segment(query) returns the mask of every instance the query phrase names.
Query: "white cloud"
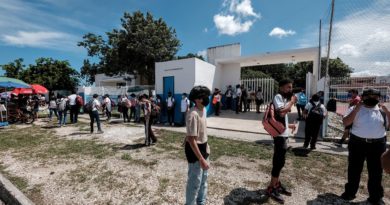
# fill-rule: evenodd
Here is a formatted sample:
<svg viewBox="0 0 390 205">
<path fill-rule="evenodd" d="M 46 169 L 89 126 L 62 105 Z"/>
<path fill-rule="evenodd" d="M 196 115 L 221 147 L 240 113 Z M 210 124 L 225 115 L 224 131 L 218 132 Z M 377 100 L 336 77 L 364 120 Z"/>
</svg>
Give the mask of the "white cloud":
<svg viewBox="0 0 390 205">
<path fill-rule="evenodd" d="M 218 14 L 214 16 L 214 21 L 218 30 L 220 34 L 225 34 L 234 36 L 235 35 L 242 33 L 248 32 L 253 24 L 253 21 L 249 20 L 241 23 L 240 19 L 236 18 L 235 16 L 229 15 L 223 16 L 225 15 L 223 15 Z"/>
<path fill-rule="evenodd" d="M 219 34 L 231 35 L 232 36 L 243 33 L 248 32 L 257 19 L 260 19 L 261 17 L 260 13 L 256 13 L 253 8 L 251 0 L 224 0 L 223 5 L 223 11 L 215 15 L 213 19 L 216 27 L 218 30 Z"/>
<path fill-rule="evenodd" d="M 271 32 L 270 31 L 269 36 L 274 37 L 282 38 L 285 37 L 291 36 L 296 34 L 296 32 L 292 30 L 285 30 L 279 27 L 274 27 L 276 28 L 273 28 Z"/>
<path fill-rule="evenodd" d="M 344 44 L 339 47 L 336 49 L 338 50 L 334 51 L 340 55 L 346 56 L 357 57 L 361 56 L 361 54 L 357 47 L 353 45 L 349 44 Z"/>
<path fill-rule="evenodd" d="M 202 56 L 206 61 L 207 57 L 207 50 L 200 50 L 202 51 L 198 51 L 197 54 L 197 55 Z"/>
<path fill-rule="evenodd" d="M 58 46 L 64 46 L 68 47 L 73 45 L 69 45 L 69 40 L 74 40 L 72 39 L 76 38 L 68 34 L 59 32 L 50 32 L 46 31 L 32 32 L 20 31 L 15 35 L 3 35 L 2 39 L 1 40 L 5 43 L 9 45 L 13 45 L 25 47 L 26 46 L 31 47 L 50 48 L 59 49 Z"/>
</svg>

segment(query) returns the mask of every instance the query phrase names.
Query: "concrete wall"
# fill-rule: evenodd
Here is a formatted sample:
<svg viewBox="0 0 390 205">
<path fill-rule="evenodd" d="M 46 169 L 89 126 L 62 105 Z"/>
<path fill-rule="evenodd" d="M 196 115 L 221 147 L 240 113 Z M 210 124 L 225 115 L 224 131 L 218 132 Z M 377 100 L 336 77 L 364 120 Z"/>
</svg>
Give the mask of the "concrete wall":
<svg viewBox="0 0 390 205">
<path fill-rule="evenodd" d="M 223 90 L 221 91 L 225 91 L 228 85 L 233 85 L 231 86 L 235 87 L 235 85 L 240 84 L 241 78 L 241 69 L 240 64 L 228 64 L 224 65 L 220 65 L 216 66 L 221 70 L 220 82 L 219 87 Z"/>
<path fill-rule="evenodd" d="M 156 93 L 161 95 L 163 92 L 163 77 L 175 76 L 174 77 L 175 90 L 174 93 L 177 94 L 185 92 L 189 92 L 193 86 L 195 82 L 195 66 L 196 58 L 188 58 L 190 59 L 174 60 L 175 61 L 160 62 L 156 63 L 155 69 L 155 73 Z"/>
<path fill-rule="evenodd" d="M 207 58 L 208 62 L 214 65 L 216 65 L 215 60 L 218 59 L 229 58 L 233 57 L 237 57 L 241 56 L 241 47 L 239 43 L 235 43 L 237 44 L 233 44 L 225 45 L 221 46 L 211 47 L 207 49 Z"/>
<path fill-rule="evenodd" d="M 136 85 L 137 81 L 137 79 L 134 79 L 134 75 L 113 76 L 108 76 L 104 74 L 99 74 L 95 75 L 95 85 L 100 87 L 101 86 L 117 86 L 117 83 L 126 83 L 127 86 L 134 86 Z M 132 79 L 132 81 L 125 81 L 124 78 L 127 77 L 128 77 Z M 139 84 L 139 83 L 137 84 L 138 86 Z"/>
<path fill-rule="evenodd" d="M 219 73 L 216 72 L 216 70 L 215 66 L 202 60 L 196 59 L 195 64 L 195 69 L 196 67 L 195 74 L 195 81 L 194 85 L 203 85 L 207 87 L 211 90 L 216 87 L 219 83 Z"/>
</svg>

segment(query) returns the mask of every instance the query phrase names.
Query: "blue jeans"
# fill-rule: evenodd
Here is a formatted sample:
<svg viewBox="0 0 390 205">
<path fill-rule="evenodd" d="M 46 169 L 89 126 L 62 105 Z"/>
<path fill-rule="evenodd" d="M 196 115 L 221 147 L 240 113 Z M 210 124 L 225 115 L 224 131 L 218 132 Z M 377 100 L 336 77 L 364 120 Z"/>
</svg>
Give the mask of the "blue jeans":
<svg viewBox="0 0 390 205">
<path fill-rule="evenodd" d="M 67 111 L 58 111 L 59 119 L 59 123 L 60 127 L 61 125 L 65 125 L 66 123 L 66 121 Z"/>
<path fill-rule="evenodd" d="M 58 119 L 57 109 L 53 108 L 50 108 L 49 111 L 49 119 L 52 120 L 53 112 Z"/>
<path fill-rule="evenodd" d="M 93 111 L 92 111 L 89 113 L 90 117 L 90 130 L 92 134 L 94 131 L 94 121 L 96 120 L 98 131 L 102 131 L 101 128 L 100 122 L 99 113 L 97 110 Z"/>
<path fill-rule="evenodd" d="M 199 161 L 196 161 L 198 162 L 188 164 L 188 178 L 186 192 L 186 205 L 194 205 L 196 201 L 196 205 L 202 205 L 206 204 L 207 189 L 208 185 L 207 186 L 208 171 L 201 168 Z"/>
</svg>

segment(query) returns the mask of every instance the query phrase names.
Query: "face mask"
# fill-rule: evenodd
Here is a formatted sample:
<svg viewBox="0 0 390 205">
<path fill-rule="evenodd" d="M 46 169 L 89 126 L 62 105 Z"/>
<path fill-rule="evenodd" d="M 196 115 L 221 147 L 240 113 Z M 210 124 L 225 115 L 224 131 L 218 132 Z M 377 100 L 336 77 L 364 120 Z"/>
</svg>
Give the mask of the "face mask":
<svg viewBox="0 0 390 205">
<path fill-rule="evenodd" d="M 289 93 L 284 93 L 283 96 L 284 97 L 288 99 L 290 99 L 293 95 L 293 93 L 291 92 L 287 92 Z"/>
<path fill-rule="evenodd" d="M 206 107 L 209 103 L 209 97 L 204 97 L 202 101 L 202 105 Z"/>
<path fill-rule="evenodd" d="M 317 105 L 319 104 L 319 101 L 314 101 L 314 104 Z"/>
<path fill-rule="evenodd" d="M 380 101 L 374 98 L 367 98 L 369 99 L 365 99 L 363 102 L 364 104 L 370 107 L 377 105 L 379 102 Z"/>
</svg>

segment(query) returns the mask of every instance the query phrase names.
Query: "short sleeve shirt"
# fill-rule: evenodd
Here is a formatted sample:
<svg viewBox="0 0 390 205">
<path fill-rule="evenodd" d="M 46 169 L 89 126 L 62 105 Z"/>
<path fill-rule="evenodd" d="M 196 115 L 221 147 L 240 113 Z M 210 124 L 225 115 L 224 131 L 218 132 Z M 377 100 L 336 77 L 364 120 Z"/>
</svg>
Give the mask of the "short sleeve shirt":
<svg viewBox="0 0 390 205">
<path fill-rule="evenodd" d="M 192 136 L 196 137 L 196 140 L 198 144 L 202 144 L 206 143 L 208 139 L 207 134 L 206 112 L 205 109 L 201 110 L 200 110 L 196 107 L 194 107 L 189 110 L 189 114 L 187 114 L 186 121 L 186 131 L 187 131 L 186 135 L 188 136 Z"/>
<path fill-rule="evenodd" d="M 305 109 L 305 111 L 306 109 L 309 113 L 310 111 L 313 107 L 312 102 L 311 104 L 310 102 L 306 104 Z M 321 104 L 320 108 L 321 108 L 325 116 L 327 114 L 327 110 L 323 104 Z"/>
<path fill-rule="evenodd" d="M 181 112 L 186 112 L 188 107 L 189 107 L 190 103 L 188 99 L 189 98 L 185 98 L 181 100 Z"/>
<path fill-rule="evenodd" d="M 77 95 L 75 94 L 73 94 L 68 97 L 69 101 L 69 105 L 76 105 L 76 99 Z"/>
<path fill-rule="evenodd" d="M 274 98 L 273 103 L 275 107 L 276 110 L 279 110 L 284 108 L 287 104 L 287 99 L 282 97 L 282 95 L 281 94 L 277 94 Z M 285 126 L 286 128 L 284 132 L 280 135 L 279 136 L 285 137 L 289 137 L 288 118 L 288 114 L 286 114 L 285 117 Z"/>
<path fill-rule="evenodd" d="M 386 136 L 386 130 L 384 126 L 384 120 L 381 112 L 378 106 L 376 106 L 373 108 L 366 108 L 365 106 L 361 106 L 360 109 L 356 115 L 353 124 L 351 131 L 351 133 L 357 136 L 362 138 L 377 139 L 381 138 L 385 136 Z M 345 117 L 349 115 L 353 110 L 355 106 L 354 107 L 350 107 L 344 116 Z"/>
<path fill-rule="evenodd" d="M 97 111 L 98 109 L 99 106 L 100 108 L 100 102 L 96 99 L 94 99 L 93 102 L 92 107 L 92 111 Z"/>
</svg>

